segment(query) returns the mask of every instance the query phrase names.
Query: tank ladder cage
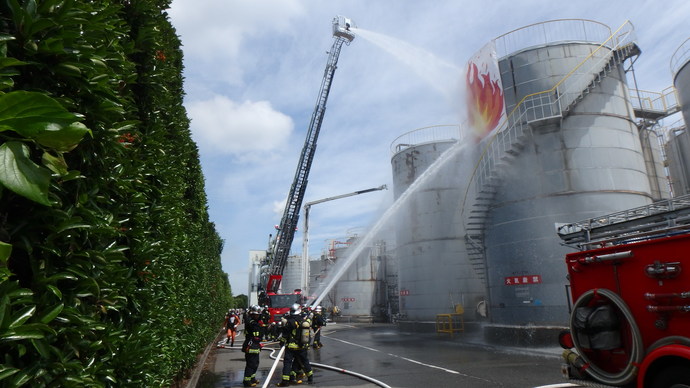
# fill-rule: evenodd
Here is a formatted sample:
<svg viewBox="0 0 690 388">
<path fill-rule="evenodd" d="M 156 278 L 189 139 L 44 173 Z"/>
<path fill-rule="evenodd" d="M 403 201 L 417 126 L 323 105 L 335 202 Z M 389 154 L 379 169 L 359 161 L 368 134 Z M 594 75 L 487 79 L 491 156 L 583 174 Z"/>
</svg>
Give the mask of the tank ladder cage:
<svg viewBox="0 0 690 388">
<path fill-rule="evenodd" d="M 651 204 L 569 224 L 559 225 L 556 230 L 564 245 L 581 250 L 586 250 L 601 246 L 615 245 L 673 235 L 690 233 L 690 195 L 687 195 L 655 202 Z"/>
</svg>

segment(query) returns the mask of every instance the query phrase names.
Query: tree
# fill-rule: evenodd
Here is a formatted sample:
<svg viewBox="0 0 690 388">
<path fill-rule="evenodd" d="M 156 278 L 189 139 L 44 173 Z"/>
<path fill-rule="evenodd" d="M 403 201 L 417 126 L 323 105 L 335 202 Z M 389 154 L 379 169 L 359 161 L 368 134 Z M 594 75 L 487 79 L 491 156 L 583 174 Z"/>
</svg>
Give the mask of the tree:
<svg viewBox="0 0 690 388">
<path fill-rule="evenodd" d="M 241 294 L 234 297 L 234 304 L 235 308 L 245 308 L 249 307 L 248 304 L 248 299 L 247 295 Z"/>
</svg>

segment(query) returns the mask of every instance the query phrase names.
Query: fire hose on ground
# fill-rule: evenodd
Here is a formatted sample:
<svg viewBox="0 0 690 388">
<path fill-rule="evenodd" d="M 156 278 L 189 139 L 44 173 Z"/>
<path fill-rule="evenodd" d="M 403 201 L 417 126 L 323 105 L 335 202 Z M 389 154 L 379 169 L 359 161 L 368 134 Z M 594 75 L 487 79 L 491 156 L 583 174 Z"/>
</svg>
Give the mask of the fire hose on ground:
<svg viewBox="0 0 690 388">
<path fill-rule="evenodd" d="M 325 369 L 349 375 L 367 381 L 384 388 L 391 388 L 390 386 L 382 382 L 371 377 L 356 372 L 325 364 L 310 362 L 310 365 L 321 369 Z M 285 346 L 279 349 L 270 347 L 263 347 L 262 350 L 270 350 L 271 352 L 269 356 L 271 359 L 275 360 L 264 382 L 263 388 L 268 387 L 270 381 L 285 350 Z M 240 350 L 240 348 L 231 347 L 225 349 Z M 267 345 L 277 344 L 277 342 L 267 343 Z M 278 355 L 274 355 L 276 351 L 278 351 Z"/>
<path fill-rule="evenodd" d="M 356 377 L 367 381 L 384 388 L 392 388 L 384 383 L 371 377 L 352 371 L 320 363 L 310 362 L 310 365 L 323 369 L 327 369 Z M 284 351 L 285 347 L 281 347 L 278 355 L 274 357 L 273 353 L 274 354 L 277 349 L 273 348 L 266 348 L 267 350 L 271 350 L 270 358 L 275 360 L 270 372 L 266 379 L 266 384 L 262 387 L 265 388 L 270 380 L 278 362 Z"/>
<path fill-rule="evenodd" d="M 322 364 L 314 362 L 309 362 L 313 366 L 322 369 L 326 369 L 359 378 L 384 388 L 391 388 L 391 386 L 383 382 L 366 375 L 349 370 L 330 365 Z M 267 347 L 264 347 L 260 350 L 271 350 L 270 358 L 275 361 L 267 375 L 262 388 L 266 388 L 271 380 L 281 358 L 286 350 L 284 346 L 279 349 Z M 231 348 L 224 347 L 225 349 L 238 350 L 242 349 L 238 347 L 232 347 Z M 266 345 L 272 345 L 278 342 L 270 342 Z M 278 355 L 274 355 L 276 351 L 278 351 Z"/>
</svg>

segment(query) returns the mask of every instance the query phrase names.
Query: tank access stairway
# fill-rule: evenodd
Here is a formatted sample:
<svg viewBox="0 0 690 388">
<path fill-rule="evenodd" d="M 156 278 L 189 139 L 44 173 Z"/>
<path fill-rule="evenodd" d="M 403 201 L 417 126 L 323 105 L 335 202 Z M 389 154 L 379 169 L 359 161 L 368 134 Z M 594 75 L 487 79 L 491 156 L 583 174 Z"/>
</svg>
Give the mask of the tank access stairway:
<svg viewBox="0 0 690 388">
<path fill-rule="evenodd" d="M 569 224 L 557 225 L 558 236 L 563 240 L 562 245 L 570 246 L 579 250 L 587 250 L 605 246 L 621 244 L 683 233 L 690 233 L 690 195 L 658 201 L 651 204 L 577 222 Z"/>
<path fill-rule="evenodd" d="M 462 206 L 464 214 L 470 191 L 474 188 L 472 207 L 465 220 L 465 241 L 469 261 L 479 279 L 486 283 L 486 268 L 484 234 L 491 204 L 502 180 L 503 167 L 509 165 L 524 147 L 524 141 L 528 136 L 532 124 L 556 121 L 565 117 L 614 70 L 628 59 L 639 55 L 640 51 L 635 42 L 634 28 L 628 20 L 586 58 L 550 89 L 523 97 L 508 115 L 502 128 L 498 128 L 495 133 L 486 143 L 468 186 Z M 600 56 L 595 56 L 602 50 L 607 54 Z"/>
</svg>

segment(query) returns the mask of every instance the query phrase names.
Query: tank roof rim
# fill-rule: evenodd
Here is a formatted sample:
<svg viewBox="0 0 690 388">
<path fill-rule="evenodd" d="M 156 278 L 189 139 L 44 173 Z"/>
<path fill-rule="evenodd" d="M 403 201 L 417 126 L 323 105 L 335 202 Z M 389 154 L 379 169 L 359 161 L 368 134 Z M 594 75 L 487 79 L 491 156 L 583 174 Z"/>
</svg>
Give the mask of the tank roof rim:
<svg viewBox="0 0 690 388">
<path fill-rule="evenodd" d="M 495 41 L 506 36 L 518 31 L 531 27 L 542 24 L 570 21 L 583 21 L 601 25 L 601 26 L 606 27 L 609 31 L 611 36 L 611 27 L 601 22 L 594 20 L 590 19 L 572 18 L 563 18 L 559 19 L 555 19 L 534 23 L 514 29 L 510 31 L 496 37 L 491 40 Z"/>
</svg>

